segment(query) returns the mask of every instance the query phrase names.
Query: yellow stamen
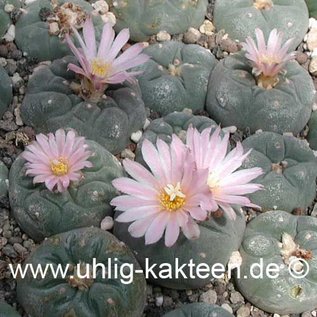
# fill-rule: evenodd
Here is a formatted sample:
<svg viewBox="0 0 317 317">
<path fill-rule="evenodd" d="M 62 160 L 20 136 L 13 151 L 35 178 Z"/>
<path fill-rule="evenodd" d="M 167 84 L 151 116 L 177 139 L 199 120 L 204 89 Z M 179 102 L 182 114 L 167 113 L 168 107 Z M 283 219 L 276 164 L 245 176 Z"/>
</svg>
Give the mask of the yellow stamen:
<svg viewBox="0 0 317 317">
<path fill-rule="evenodd" d="M 100 59 L 98 58 L 96 58 L 92 60 L 91 63 L 92 74 L 96 76 L 101 78 L 105 78 L 108 74 L 109 73 L 111 68 L 111 64 L 107 63 Z"/>
<path fill-rule="evenodd" d="M 69 164 L 67 159 L 62 157 L 56 160 L 51 161 L 51 165 L 50 166 L 51 170 L 55 176 L 62 176 L 66 175 L 69 171 Z"/>
<path fill-rule="evenodd" d="M 280 59 L 276 59 L 276 57 L 268 55 L 262 55 L 260 58 L 260 62 L 263 63 L 270 65 L 280 64 L 279 63 L 281 62 Z"/>
<path fill-rule="evenodd" d="M 186 196 L 185 195 L 181 190 L 180 183 L 178 182 L 175 187 L 174 185 L 168 184 L 164 189 L 164 190 L 160 196 L 160 200 L 161 204 L 166 210 L 171 211 L 171 212 L 176 211 L 185 205 L 186 200 Z"/>
</svg>

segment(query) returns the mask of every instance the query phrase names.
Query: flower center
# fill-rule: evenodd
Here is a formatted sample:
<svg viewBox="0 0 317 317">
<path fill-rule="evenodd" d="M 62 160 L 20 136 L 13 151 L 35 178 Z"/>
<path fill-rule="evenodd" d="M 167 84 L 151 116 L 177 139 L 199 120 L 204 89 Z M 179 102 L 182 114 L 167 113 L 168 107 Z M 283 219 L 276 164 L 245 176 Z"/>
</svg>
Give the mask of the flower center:
<svg viewBox="0 0 317 317">
<path fill-rule="evenodd" d="M 92 74 L 98 77 L 105 78 L 109 72 L 111 67 L 111 64 L 107 63 L 102 60 L 98 58 L 96 58 L 92 60 L 91 63 Z"/>
<path fill-rule="evenodd" d="M 268 10 L 272 8 L 273 7 L 273 3 L 272 0 L 254 0 L 254 7 L 259 10 Z"/>
<path fill-rule="evenodd" d="M 276 56 L 269 55 L 262 55 L 260 59 L 260 62 L 263 63 L 270 65 L 280 64 L 278 63 L 282 62 L 275 57 Z"/>
<path fill-rule="evenodd" d="M 55 176 L 63 176 L 67 174 L 69 170 L 69 164 L 67 159 L 62 157 L 61 158 L 51 161 L 51 165 L 50 166 L 51 170 Z"/>
<path fill-rule="evenodd" d="M 208 178 L 207 183 L 209 187 L 211 192 L 214 194 L 219 190 L 220 186 L 220 178 L 218 174 L 214 172 L 210 172 L 208 176 Z"/>
<path fill-rule="evenodd" d="M 186 202 L 185 198 L 186 198 L 185 194 L 181 191 L 181 187 L 179 181 L 176 185 L 176 186 L 169 184 L 165 187 L 164 186 L 164 190 L 161 195 L 160 198 L 161 205 L 167 210 L 172 212 L 177 210 L 184 206 L 185 202 Z"/>
</svg>

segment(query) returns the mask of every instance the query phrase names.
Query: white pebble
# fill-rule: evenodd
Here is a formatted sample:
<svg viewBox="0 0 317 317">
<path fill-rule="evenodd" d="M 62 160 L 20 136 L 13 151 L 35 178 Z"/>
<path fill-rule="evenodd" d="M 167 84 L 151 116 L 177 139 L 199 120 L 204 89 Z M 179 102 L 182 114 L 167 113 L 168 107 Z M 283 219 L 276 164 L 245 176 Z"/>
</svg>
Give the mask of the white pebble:
<svg viewBox="0 0 317 317">
<path fill-rule="evenodd" d="M 143 133 L 142 132 L 140 129 L 139 131 L 132 133 L 130 139 L 131 137 L 131 139 L 134 143 L 138 143 L 139 142 L 141 138 Z"/>
<path fill-rule="evenodd" d="M 4 11 L 8 13 L 11 13 L 14 9 L 15 8 L 14 5 L 10 4 L 6 4 L 4 8 Z"/>
<path fill-rule="evenodd" d="M 164 31 L 160 31 L 156 36 L 157 41 L 162 42 L 166 41 L 170 41 L 171 40 L 171 36 L 168 32 Z"/>
<path fill-rule="evenodd" d="M 232 315 L 233 311 L 230 305 L 226 303 L 225 303 L 221 305 L 222 308 L 226 310 L 230 313 L 231 313 Z"/>
<path fill-rule="evenodd" d="M 12 24 L 12 26 L 11 24 L 7 32 L 4 36 L 3 38 L 8 42 L 13 42 L 15 38 L 15 25 Z"/>
<path fill-rule="evenodd" d="M 113 218 L 109 216 L 106 216 L 101 222 L 100 226 L 102 230 L 111 230 L 113 228 L 114 222 Z"/>
<path fill-rule="evenodd" d="M 161 307 L 163 303 L 163 296 L 159 296 L 155 298 L 155 303 L 157 307 Z"/>
</svg>

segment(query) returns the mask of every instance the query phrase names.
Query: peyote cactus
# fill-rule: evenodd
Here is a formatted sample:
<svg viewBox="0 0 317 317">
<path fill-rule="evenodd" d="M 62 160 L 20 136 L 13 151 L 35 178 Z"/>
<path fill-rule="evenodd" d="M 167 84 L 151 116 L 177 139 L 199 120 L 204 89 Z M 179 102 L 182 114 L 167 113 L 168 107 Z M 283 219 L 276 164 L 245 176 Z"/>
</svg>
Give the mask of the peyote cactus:
<svg viewBox="0 0 317 317">
<path fill-rule="evenodd" d="M 75 82 L 75 74 L 71 71 L 67 71 L 67 66 L 70 62 L 76 63 L 74 58 L 70 57 L 66 57 L 62 59 L 54 61 L 51 66 L 45 66 L 36 71 L 29 82 L 27 93 L 21 107 L 21 114 L 24 123 L 33 127 L 38 132 L 48 132 L 57 130 L 59 128 L 73 128 L 80 134 L 99 143 L 112 153 L 116 154 L 123 150 L 130 141 L 130 137 L 132 133 L 139 130 L 143 127 L 146 117 L 144 105 L 140 96 L 139 87 L 135 85 L 124 86 L 120 85 L 113 85 L 108 88 L 107 92 L 107 97 L 103 97 L 97 102 L 91 101 L 85 101 L 75 93 L 79 85 Z"/>
<path fill-rule="evenodd" d="M 144 132 L 141 139 L 138 143 L 136 153 L 136 160 L 140 162 L 144 162 L 140 150 L 144 139 L 149 139 L 154 145 L 159 137 L 162 140 L 169 143 L 171 142 L 172 134 L 175 133 L 185 142 L 186 138 L 186 131 L 191 124 L 194 128 L 195 127 L 201 131 L 208 127 L 216 127 L 216 123 L 208 117 L 200 116 L 195 116 L 186 111 L 183 112 L 176 112 L 166 115 L 165 117 L 153 120 Z"/>
<path fill-rule="evenodd" d="M 271 89 L 266 89 L 258 85 L 256 79 L 252 73 L 252 67 L 244 55 L 240 54 L 236 54 L 227 57 L 219 63 L 211 74 L 208 87 L 206 108 L 209 113 L 217 122 L 221 122 L 222 126 L 234 125 L 241 129 L 250 128 L 252 133 L 259 129 L 280 133 L 288 132 L 299 133 L 305 126 L 310 118 L 314 102 L 315 90 L 314 85 L 310 76 L 306 70 L 294 61 L 287 62 L 284 67 L 284 73 L 278 74 L 276 80 L 277 84 Z"/>
<path fill-rule="evenodd" d="M 5 302 L 0 302 L 0 317 L 21 317 L 15 309 L 11 306 Z"/>
<path fill-rule="evenodd" d="M 8 176 L 9 172 L 8 169 L 5 164 L 1 161 L 0 162 L 0 197 L 4 197 L 7 196 L 8 191 L 8 187 L 9 183 Z"/>
<path fill-rule="evenodd" d="M 12 85 L 10 77 L 8 75 L 2 66 L 0 66 L 0 113 L 0 117 L 2 117 L 11 102 L 12 98 Z M 0 19 L 1 21 L 1 16 Z"/>
<path fill-rule="evenodd" d="M 46 240 L 27 258 L 24 265 L 30 265 L 34 267 L 50 265 L 54 268 L 61 266 L 66 273 L 64 277 L 60 275 L 56 279 L 49 268 L 45 278 L 34 278 L 29 269 L 25 278 L 17 278 L 17 292 L 18 300 L 28 314 L 34 317 L 57 317 L 68 316 L 85 317 L 89 316 L 116 317 L 141 317 L 144 308 L 146 296 L 146 284 L 143 274 L 135 273 L 139 266 L 132 253 L 128 248 L 107 231 L 103 231 L 97 228 L 83 228 L 56 235 Z M 118 278 L 114 275 L 117 270 Z"/>
<path fill-rule="evenodd" d="M 179 237 L 176 243 L 171 247 L 164 246 L 164 238 L 160 239 L 157 243 L 149 245 L 145 245 L 144 238 L 133 238 L 128 231 L 128 225 L 124 223 L 115 222 L 114 233 L 120 240 L 125 242 L 135 253 L 140 264 L 144 269 L 146 258 L 149 262 L 148 267 L 155 264 L 154 272 L 158 275 L 160 263 L 169 263 L 173 269 L 171 278 L 165 279 L 158 276 L 155 278 L 150 275 L 149 277 L 156 284 L 166 287 L 176 289 L 188 289 L 201 287 L 207 284 L 210 279 L 199 278 L 196 274 L 190 279 L 188 264 L 184 266 L 184 271 L 187 277 L 185 279 L 181 274 L 177 277 L 175 276 L 176 258 L 179 262 L 179 266 L 187 264 L 192 260 L 195 267 L 201 263 L 205 263 L 210 267 L 216 263 L 226 266 L 233 251 L 235 251 L 239 248 L 243 235 L 245 227 L 245 222 L 243 214 L 238 210 L 236 219 L 232 220 L 225 214 L 220 217 L 211 217 L 210 219 L 199 224 L 200 232 L 200 237 L 195 240 L 188 240 L 182 233 Z M 116 212 L 115 218 L 121 213 Z"/>
<path fill-rule="evenodd" d="M 185 108 L 189 108 L 195 111 L 204 109 L 209 75 L 216 65 L 217 62 L 214 56 L 208 50 L 197 45 L 187 45 L 180 42 L 171 41 L 160 44 L 154 44 L 145 49 L 144 53 L 148 54 L 152 59 L 136 69 L 144 72 L 138 77 L 143 99 L 146 106 L 153 110 L 165 115 L 174 111 L 180 111 Z"/>
<path fill-rule="evenodd" d="M 193 304 L 183 305 L 182 307 L 174 310 L 164 315 L 163 317 L 199 317 L 211 317 L 209 316 L 216 317 L 233 317 L 233 315 L 226 310 L 220 307 L 215 305 L 211 305 L 204 303 L 195 303 Z"/>
<path fill-rule="evenodd" d="M 244 41 L 247 36 L 253 36 L 255 28 L 261 28 L 267 36 L 271 30 L 275 28 L 284 33 L 286 39 L 295 38 L 291 46 L 294 50 L 302 41 L 307 31 L 309 22 L 308 17 L 308 12 L 305 0 L 234 0 L 217 0 L 215 4 L 214 15 L 215 26 L 219 30 L 223 29 L 229 34 L 230 38 Z"/>
<path fill-rule="evenodd" d="M 21 5 L 20 1 L 18 0 L 0 0 L 0 38 L 2 38 L 4 36 L 8 29 L 11 23 L 10 14 L 10 13 L 5 10 L 6 5 L 12 5 L 13 7 L 13 9 L 19 9 Z"/>
<path fill-rule="evenodd" d="M 309 12 L 310 17 L 317 18 L 317 2 L 314 0 L 306 0 L 306 2 Z"/>
<path fill-rule="evenodd" d="M 236 283 L 240 291 L 254 306 L 271 313 L 277 313 L 281 315 L 297 314 L 314 309 L 317 304 L 316 286 L 317 280 L 316 250 L 317 234 L 317 219 L 309 216 L 294 216 L 282 211 L 270 211 L 255 218 L 248 224 L 240 251 L 242 258 L 242 266 L 237 270 Z"/>
<path fill-rule="evenodd" d="M 80 29 L 89 12 L 93 12 L 93 7 L 87 2 L 83 0 L 76 0 L 72 1 L 62 0 L 36 0 L 25 7 L 20 18 L 16 24 L 16 35 L 15 39 L 18 47 L 30 58 L 35 58 L 40 61 L 52 60 L 63 57 L 70 53 L 69 49 L 63 40 L 65 34 L 69 32 L 71 23 L 75 27 Z M 94 17 L 94 22 L 97 28 L 98 34 L 100 34 L 103 24 L 102 18 L 98 15 Z"/>
<path fill-rule="evenodd" d="M 308 137 L 309 144 L 312 149 L 317 150 L 317 111 L 313 112 L 310 120 L 308 124 L 309 128 L 309 132 Z"/>
<path fill-rule="evenodd" d="M 311 204 L 315 196 L 315 182 L 317 174 L 317 162 L 313 152 L 309 147 L 306 141 L 298 139 L 292 136 L 284 136 L 269 132 L 261 132 L 248 138 L 242 143 L 245 149 L 253 149 L 251 153 L 242 166 L 248 168 L 257 166 L 263 168 L 264 174 L 257 178 L 255 182 L 263 184 L 264 188 L 262 191 L 250 194 L 251 200 L 256 204 L 261 206 L 264 211 L 274 209 L 279 209 L 291 212 L 298 208 L 303 210 Z"/>
<path fill-rule="evenodd" d="M 113 213 L 112 208 L 109 204 L 110 200 L 116 195 L 116 191 L 111 184 L 112 180 L 123 175 L 122 168 L 118 160 L 101 146 L 93 141 L 87 141 L 88 147 L 93 154 L 89 159 L 93 166 L 83 170 L 83 176 L 79 182 L 71 183 L 70 187 L 63 193 L 50 192 L 44 185 L 40 184 L 34 185 L 32 177 L 25 175 L 27 169 L 25 165 L 26 161 L 20 156 L 13 164 L 10 171 L 10 178 L 9 197 L 14 217 L 24 231 L 34 240 L 39 241 L 54 234 L 81 227 L 88 226 L 99 226 L 101 221 L 104 217 Z"/>
<path fill-rule="evenodd" d="M 147 40 L 150 36 L 156 34 L 160 31 L 166 31 L 171 34 L 185 33 L 189 27 L 194 27 L 198 28 L 204 20 L 207 10 L 208 0 L 153 0 L 140 2 L 136 0 L 107 0 L 111 8 L 111 11 L 115 14 L 117 21 L 115 29 L 120 30 L 127 27 L 130 29 L 132 40 L 137 41 Z"/>
</svg>

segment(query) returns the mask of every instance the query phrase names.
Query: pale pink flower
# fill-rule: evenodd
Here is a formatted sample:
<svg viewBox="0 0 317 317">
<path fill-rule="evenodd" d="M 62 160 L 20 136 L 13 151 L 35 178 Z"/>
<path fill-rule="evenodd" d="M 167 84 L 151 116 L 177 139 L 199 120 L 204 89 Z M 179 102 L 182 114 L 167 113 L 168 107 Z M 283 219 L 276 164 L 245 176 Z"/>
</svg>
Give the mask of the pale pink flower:
<svg viewBox="0 0 317 317">
<path fill-rule="evenodd" d="M 92 163 L 87 159 L 92 155 L 85 143 L 85 138 L 76 136 L 74 131 L 70 131 L 66 134 L 64 130 L 60 129 L 56 131 L 55 135 L 51 133 L 47 136 L 43 134 L 38 134 L 36 137 L 36 141 L 26 147 L 25 151 L 22 153 L 22 157 L 27 161 L 26 166 L 26 175 L 33 176 L 33 183 L 45 183 L 46 187 L 51 191 L 56 187 L 58 192 L 65 192 L 69 186 L 71 181 L 79 181 L 82 175 L 81 170 L 87 167 L 92 167 Z"/>
<path fill-rule="evenodd" d="M 132 45 L 120 55 L 118 55 L 123 47 L 128 41 L 130 36 L 129 29 L 124 29 L 115 37 L 115 33 L 112 27 L 111 23 L 106 23 L 103 28 L 101 39 L 98 50 L 97 48 L 94 25 L 90 16 L 85 22 L 83 29 L 83 39 L 75 28 L 72 29 L 81 47 L 80 49 L 76 47 L 68 34 L 65 37 L 68 45 L 82 67 L 69 63 L 68 68 L 76 73 L 85 77 L 92 82 L 97 90 L 104 89 L 107 84 L 116 84 L 124 82 L 126 80 L 131 80 L 136 75 L 140 72 L 127 72 L 127 70 L 145 63 L 150 58 L 146 55 L 141 53 L 144 48 L 144 44 L 140 43 Z"/>
<path fill-rule="evenodd" d="M 255 31 L 257 41 L 257 45 L 251 37 L 247 38 L 245 43 L 242 43 L 243 48 L 246 52 L 246 57 L 251 61 L 253 68 L 253 73 L 257 76 L 262 74 L 267 77 L 274 77 L 278 75 L 282 70 L 285 65 L 285 63 L 295 58 L 295 52 L 288 53 L 289 50 L 292 43 L 293 39 L 288 40 L 282 46 L 283 40 L 283 34 L 275 29 L 271 30 L 269 37 L 267 45 L 262 30 L 257 28 Z"/>
<path fill-rule="evenodd" d="M 149 167 L 150 171 L 138 163 L 127 159 L 123 161 L 124 168 L 132 178 L 119 178 L 113 181 L 113 186 L 126 195 L 115 197 L 111 202 L 119 211 L 124 211 L 115 220 L 119 222 L 132 222 L 128 229 L 130 234 L 137 238 L 145 236 L 145 244 L 153 244 L 160 240 L 165 233 L 165 246 L 170 247 L 176 243 L 181 230 L 188 239 L 195 239 L 199 237 L 200 233 L 199 227 L 196 221 L 204 221 L 207 217 L 207 211 L 210 207 L 210 194 L 207 184 L 208 170 L 196 171 L 195 164 L 186 145 L 174 134 L 170 145 L 161 140 L 157 141 L 156 148 L 149 140 L 144 140 L 141 150 L 145 161 Z"/>
<path fill-rule="evenodd" d="M 204 129 L 200 134 L 194 127 L 189 127 L 187 134 L 187 138 L 186 143 L 195 159 L 196 164 L 198 169 L 209 169 L 209 174 L 207 182 L 213 199 L 216 203 L 216 207 L 211 211 L 215 211 L 219 208 L 226 212 L 231 219 L 235 219 L 236 215 L 232 206 L 242 206 L 260 208 L 260 207 L 251 203 L 250 199 L 243 195 L 249 194 L 262 189 L 262 185 L 249 183 L 263 173 L 261 168 L 239 169 L 251 151 L 244 153 L 241 143 L 237 143 L 237 147 L 228 153 L 229 141 L 229 132 L 222 137 L 220 135 L 221 129 L 218 127 L 211 135 L 211 128 Z"/>
</svg>

